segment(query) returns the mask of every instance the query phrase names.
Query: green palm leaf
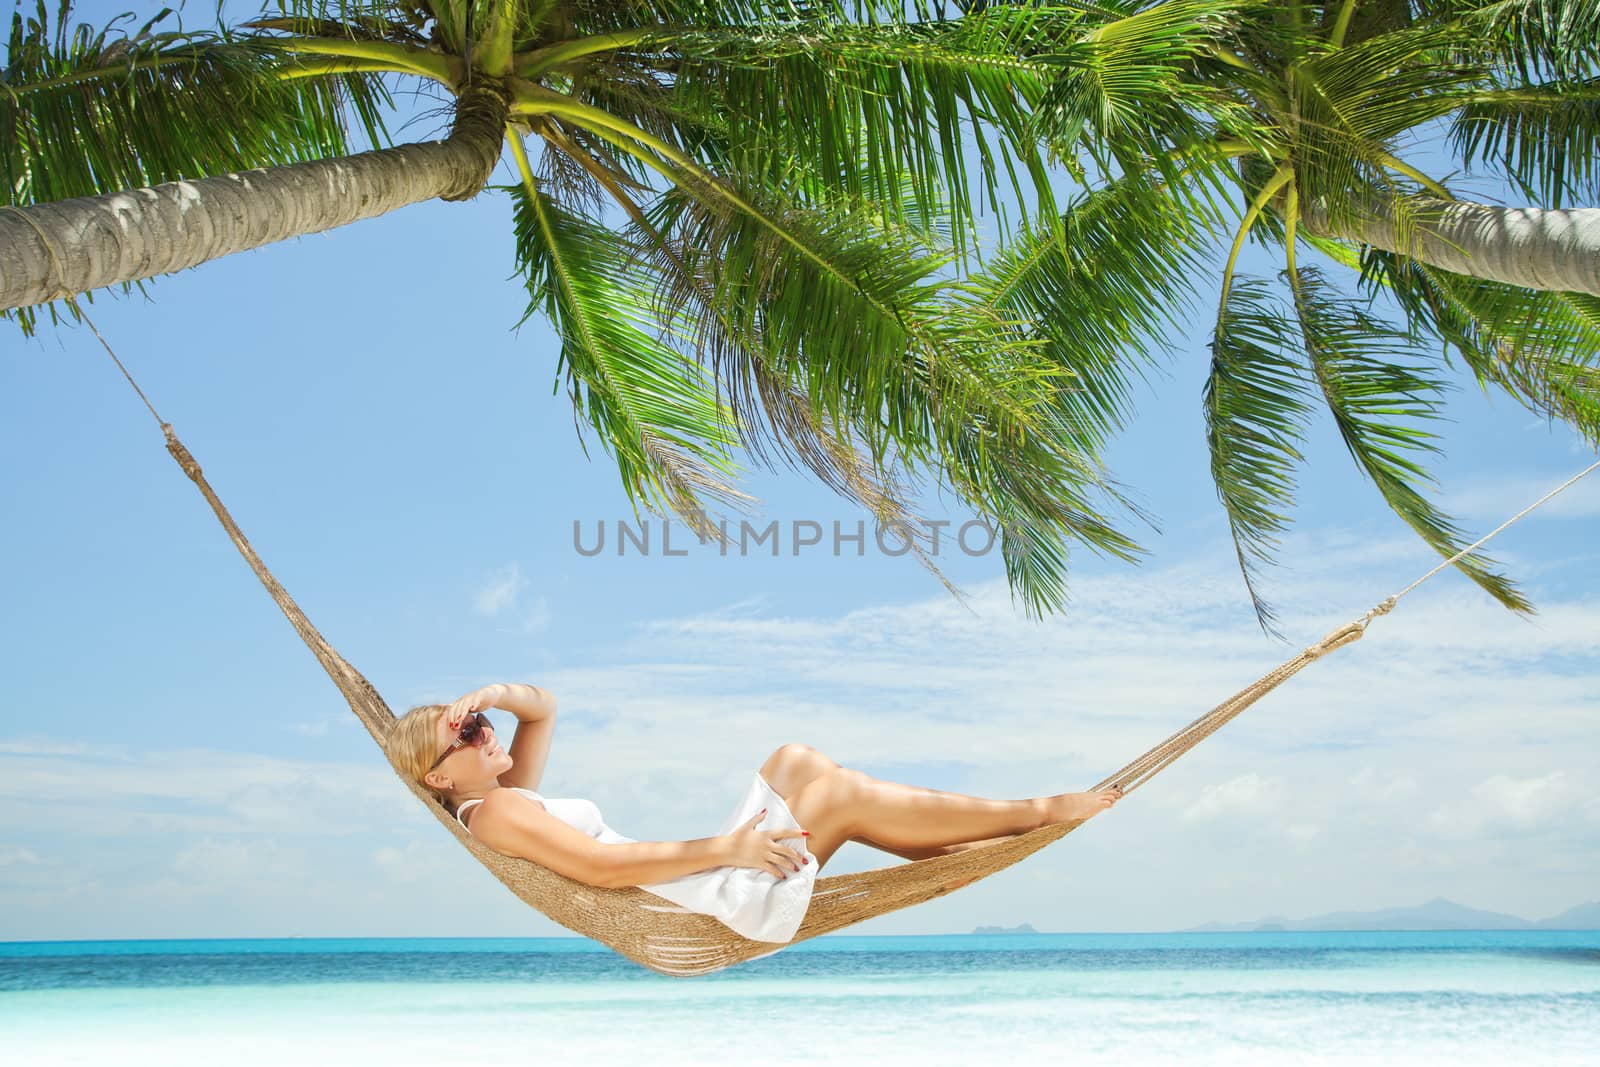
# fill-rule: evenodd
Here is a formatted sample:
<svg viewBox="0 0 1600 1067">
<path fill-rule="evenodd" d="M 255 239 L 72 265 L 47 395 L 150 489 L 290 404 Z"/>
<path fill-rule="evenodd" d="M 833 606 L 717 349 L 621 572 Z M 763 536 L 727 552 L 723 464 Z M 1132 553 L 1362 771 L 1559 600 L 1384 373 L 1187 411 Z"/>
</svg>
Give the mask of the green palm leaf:
<svg viewBox="0 0 1600 1067">
<path fill-rule="evenodd" d="M 1072 374 L 1060 403 L 1088 450 L 1097 450 L 1106 437 L 1120 429 L 1132 411 L 1131 389 L 1141 369 L 1174 329 L 1181 329 L 1208 234 L 1204 203 L 1198 198 L 1171 195 L 1164 184 L 1136 174 L 1075 198 L 1053 227 L 1023 227 L 1012 242 L 991 257 L 984 271 L 967 279 L 965 288 L 987 307 L 1028 326 L 1043 355 Z"/>
<path fill-rule="evenodd" d="M 345 74 L 285 80 L 280 75 L 299 64 L 261 43 L 212 33 L 157 32 L 165 12 L 141 26 L 124 26 L 127 16 L 99 30 L 50 21 L 42 1 L 34 18 L 13 17 L 4 71 L 0 71 L 0 175 L 7 204 L 38 203 L 232 171 L 346 154 L 350 149 L 346 119 L 353 116 L 375 143 L 383 136 L 378 107 L 387 100 L 381 85 L 369 75 Z"/>
<path fill-rule="evenodd" d="M 1481 384 L 1499 386 L 1535 412 L 1571 424 L 1591 442 L 1600 443 L 1600 301 L 1580 294 L 1533 291 L 1458 275 L 1383 252 L 1370 251 L 1367 264 L 1368 277 L 1386 285 L 1413 322 L 1422 324 L 1460 353 Z"/>
<path fill-rule="evenodd" d="M 1292 86 L 1291 136 L 1298 194 L 1303 203 L 1317 205 L 1341 221 L 1364 214 L 1375 200 L 1383 202 L 1403 235 L 1419 221 L 1404 194 L 1416 190 L 1413 183 L 1394 174 L 1399 139 L 1410 131 L 1450 115 L 1479 83 L 1473 67 L 1450 62 L 1450 50 L 1460 36 L 1455 30 L 1430 27 L 1391 32 L 1347 47 L 1312 53 L 1296 66 Z"/>
<path fill-rule="evenodd" d="M 1433 481 L 1420 458 L 1438 451 L 1433 435 L 1418 424 L 1437 417 L 1444 383 L 1409 361 L 1415 359 L 1414 339 L 1371 315 L 1357 302 L 1334 294 L 1314 268 L 1286 271 L 1304 346 L 1314 377 L 1334 417 L 1336 427 L 1353 458 L 1397 515 L 1441 555 L 1454 556 L 1469 540 L 1451 518 L 1427 500 L 1420 488 Z M 1534 610 L 1509 579 L 1494 570 L 1494 562 L 1480 553 L 1470 553 L 1455 564 L 1463 573 L 1510 609 L 1526 612 Z"/>
<path fill-rule="evenodd" d="M 1289 526 L 1283 508 L 1293 502 L 1296 468 L 1304 459 L 1300 450 L 1311 411 L 1311 389 L 1302 365 L 1286 353 L 1284 346 L 1294 329 L 1261 280 L 1236 278 L 1221 306 L 1211 347 L 1211 369 L 1202 395 L 1212 476 L 1228 519 L 1238 561 L 1260 626 L 1277 636 L 1276 613 L 1260 593 L 1260 569 L 1275 562 L 1278 535 Z"/>
<path fill-rule="evenodd" d="M 535 182 L 511 188 L 518 267 L 525 276 L 530 296 L 528 314 L 547 313 L 562 340 L 561 360 L 576 413 L 587 420 L 615 459 L 630 499 L 653 509 L 669 508 L 698 527 L 706 496 L 728 503 L 744 499 L 728 482 L 737 473 L 730 454 L 736 441 L 729 416 L 703 372 L 668 343 L 648 313 L 651 292 L 640 280 L 639 265 L 609 230 L 561 209 L 546 197 Z"/>
<path fill-rule="evenodd" d="M 1057 39 L 1038 55 L 1055 70 L 1047 91 L 1038 106 L 1037 133 L 1065 151 L 1080 143 L 1118 159 L 1127 170 L 1133 160 L 1157 160 L 1173 144 L 1189 145 L 1204 138 L 1204 117 L 1229 118 L 1241 128 L 1249 123 L 1245 114 L 1217 82 L 1193 76 L 1197 68 L 1212 70 L 1211 60 L 1251 5 L 1232 0 L 1165 0 L 1138 10 L 1106 12 L 1070 37 L 1057 30 Z"/>
<path fill-rule="evenodd" d="M 998 206 L 1001 172 L 1011 173 L 1010 195 L 1024 210 L 1051 191 L 1044 160 L 1029 132 L 1032 106 L 1051 67 L 1027 57 L 1027 37 L 1038 19 L 996 10 L 949 23 L 860 25 L 834 15 L 805 22 L 674 33 L 655 46 L 680 69 L 662 103 L 672 114 L 724 132 L 725 157 L 702 160 L 741 174 L 804 175 L 816 180 L 791 185 L 793 194 L 820 193 L 901 206 L 903 182 L 911 181 L 918 215 L 951 214 L 958 222 L 958 241 L 974 216 L 973 183 L 992 209 Z M 969 147 L 980 163 L 976 178 L 969 172 Z M 1022 167 L 1030 181 L 1023 183 L 1016 167 Z"/>
<path fill-rule="evenodd" d="M 1031 526 L 1009 559 L 1028 610 L 1046 610 L 1064 597 L 1063 545 L 1070 538 L 1123 557 L 1137 548 L 1100 513 L 1106 498 L 1104 478 L 1078 424 L 1064 415 L 1069 378 L 1015 322 L 939 277 L 950 253 L 918 247 L 915 235 L 886 224 L 881 216 L 840 207 L 828 212 L 795 205 L 717 211 L 704 191 L 665 197 L 652 222 L 681 250 L 688 272 L 706 290 L 716 325 L 741 343 L 733 358 L 753 347 L 766 372 L 793 383 L 828 427 L 847 427 L 882 469 L 886 463 L 938 478 L 984 515 Z M 736 379 L 750 373 L 731 363 L 719 367 L 719 379 Z M 674 292 L 668 302 L 687 304 Z"/>
<path fill-rule="evenodd" d="M 1482 47 L 1497 55 L 1507 68 L 1518 73 L 1525 84 L 1552 75 L 1561 80 L 1591 76 L 1600 60 L 1600 3 L 1595 0 L 1498 0 L 1487 3 L 1449 5 L 1458 9 L 1463 27 L 1482 42 Z"/>
<path fill-rule="evenodd" d="M 1600 79 L 1591 78 L 1578 83 L 1555 82 L 1493 91 L 1478 96 L 1452 118 L 1451 145 L 1467 165 L 1482 162 L 1492 163 L 1530 198 L 1555 208 L 1571 203 L 1595 202 L 1600 195 Z"/>
<path fill-rule="evenodd" d="M 872 213 L 841 204 L 828 211 L 794 203 L 757 203 L 759 194 L 704 186 L 662 197 L 652 220 L 682 254 L 687 272 L 704 286 L 720 325 L 741 339 L 760 338 L 762 356 L 781 376 L 804 371 L 805 391 L 828 417 L 862 427 L 875 453 L 915 446 L 927 439 L 926 389 L 938 378 L 946 419 L 960 419 L 985 402 L 987 345 L 998 341 L 1014 352 L 1021 346 L 997 332 L 997 319 L 980 338 L 964 332 L 970 323 L 958 322 L 939 298 L 951 253 L 919 245 L 915 233 L 889 226 Z M 1012 385 L 1014 396 L 995 396 L 986 422 L 1017 437 L 1029 424 L 1027 392 Z"/>
<path fill-rule="evenodd" d="M 863 450 L 850 427 L 837 421 L 825 426 L 805 394 L 789 380 L 780 377 L 766 364 L 761 338 L 733 322 L 718 310 L 716 297 L 687 266 L 684 249 L 674 246 L 636 205 L 627 190 L 606 179 L 605 187 L 633 221 L 625 239 L 643 257 L 649 257 L 664 279 L 656 306 L 657 316 L 688 326 L 690 347 L 702 365 L 710 364 L 711 376 L 720 398 L 724 386 L 742 444 L 769 469 L 780 462 L 794 469 L 807 469 L 835 493 L 866 508 L 882 525 L 925 534 L 926 528 L 907 504 L 908 489 L 892 464 Z M 959 595 L 924 549 L 918 536 L 906 538 L 915 557 L 955 595 Z"/>
</svg>

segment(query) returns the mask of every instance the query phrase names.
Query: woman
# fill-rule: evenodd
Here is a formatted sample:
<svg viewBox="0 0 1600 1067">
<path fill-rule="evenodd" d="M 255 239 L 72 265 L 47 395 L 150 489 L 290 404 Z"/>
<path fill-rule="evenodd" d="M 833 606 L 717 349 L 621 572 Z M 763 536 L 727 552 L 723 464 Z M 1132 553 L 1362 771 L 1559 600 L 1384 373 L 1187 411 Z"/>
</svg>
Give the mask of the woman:
<svg viewBox="0 0 1600 1067">
<path fill-rule="evenodd" d="M 637 886 L 693 912 L 712 915 L 746 938 L 779 942 L 790 940 L 803 919 L 817 872 L 846 841 L 856 841 L 907 859 L 925 858 L 1052 824 L 1085 820 L 1115 804 L 1121 789 L 1008 801 L 989 800 L 886 782 L 844 767 L 803 744 L 784 744 L 764 762 L 743 800 L 717 836 L 679 842 L 635 842 L 608 828 L 590 801 L 544 798 L 535 791 L 547 762 L 555 719 L 555 699 L 534 685 L 498 684 L 476 689 L 449 705 L 418 706 L 395 723 L 386 746 L 396 765 L 437 796 L 471 834 L 496 851 L 532 861 L 577 881 L 600 887 Z M 509 746 L 502 747 L 485 711 L 493 707 L 512 713 L 519 720 Z"/>
</svg>

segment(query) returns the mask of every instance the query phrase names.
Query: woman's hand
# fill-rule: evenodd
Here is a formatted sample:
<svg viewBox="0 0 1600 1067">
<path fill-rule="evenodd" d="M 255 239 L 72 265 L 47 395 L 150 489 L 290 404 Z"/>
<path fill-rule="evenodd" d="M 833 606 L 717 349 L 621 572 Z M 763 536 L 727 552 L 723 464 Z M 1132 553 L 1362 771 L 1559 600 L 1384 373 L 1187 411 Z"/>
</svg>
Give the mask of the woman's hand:
<svg viewBox="0 0 1600 1067">
<path fill-rule="evenodd" d="M 803 864 L 809 863 L 809 858 L 804 853 L 779 843 L 783 840 L 806 836 L 805 832 L 799 829 L 779 830 L 759 830 L 755 827 L 766 815 L 765 808 L 726 837 L 729 843 L 729 866 L 765 870 L 781 878 L 792 872 L 798 872 Z"/>
<path fill-rule="evenodd" d="M 556 699 L 547 691 L 531 685 L 495 683 L 475 690 L 461 697 L 448 707 L 445 717 L 450 729 L 458 729 L 469 715 L 492 707 L 511 712 L 521 723 L 538 722 L 554 718 Z"/>
<path fill-rule="evenodd" d="M 445 722 L 450 730 L 458 730 L 469 715 L 494 707 L 499 707 L 510 689 L 507 685 L 497 683 L 477 689 L 461 697 L 451 704 L 444 715 Z"/>
</svg>

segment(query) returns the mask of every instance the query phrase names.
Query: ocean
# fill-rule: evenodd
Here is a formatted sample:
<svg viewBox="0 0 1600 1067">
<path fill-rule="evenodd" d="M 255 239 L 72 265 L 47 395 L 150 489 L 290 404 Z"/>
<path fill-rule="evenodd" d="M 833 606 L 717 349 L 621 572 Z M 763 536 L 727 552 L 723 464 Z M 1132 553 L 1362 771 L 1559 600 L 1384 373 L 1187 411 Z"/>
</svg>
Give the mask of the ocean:
<svg viewBox="0 0 1600 1067">
<path fill-rule="evenodd" d="M 654 975 L 590 942 L 569 938 L 46 942 L 0 944 L 0 1064 L 346 1065 L 770 1064 L 804 1059 L 846 1064 L 1301 1063 L 1600 1064 L 1600 932 L 1508 932 L 1029 935 L 824 938 L 707 978 L 673 979 Z"/>
</svg>

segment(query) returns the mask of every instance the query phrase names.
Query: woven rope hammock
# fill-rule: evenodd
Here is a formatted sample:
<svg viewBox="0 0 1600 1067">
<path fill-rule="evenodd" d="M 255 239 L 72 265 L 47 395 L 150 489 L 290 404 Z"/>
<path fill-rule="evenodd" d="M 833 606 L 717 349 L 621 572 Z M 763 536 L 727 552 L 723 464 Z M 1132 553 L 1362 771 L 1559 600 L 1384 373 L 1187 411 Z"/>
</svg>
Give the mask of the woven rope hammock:
<svg viewBox="0 0 1600 1067">
<path fill-rule="evenodd" d="M 558 923 L 662 974 L 687 977 L 706 974 L 777 951 L 771 943 L 746 940 L 712 917 L 696 914 L 637 888 L 599 888 L 572 880 L 531 862 L 498 854 L 476 841 L 438 801 L 396 768 L 409 789 L 471 854 L 523 901 Z M 1072 832 L 1082 821 L 1054 825 L 962 851 L 864 872 L 818 878 L 807 914 L 793 941 L 798 942 L 942 896 L 1006 868 Z M 1391 611 L 1399 599 L 1598 467 L 1596 462 L 1361 617 L 1338 628 L 1094 785 L 1095 792 L 1118 784 L 1129 794 L 1239 714 L 1317 659 L 1362 638 L 1370 621 Z M 381 749 L 395 716 L 374 687 L 321 635 L 259 557 L 207 481 L 197 461 L 158 414 L 91 322 L 91 329 L 160 425 L 172 456 L 204 496 L 234 544 Z"/>
</svg>

